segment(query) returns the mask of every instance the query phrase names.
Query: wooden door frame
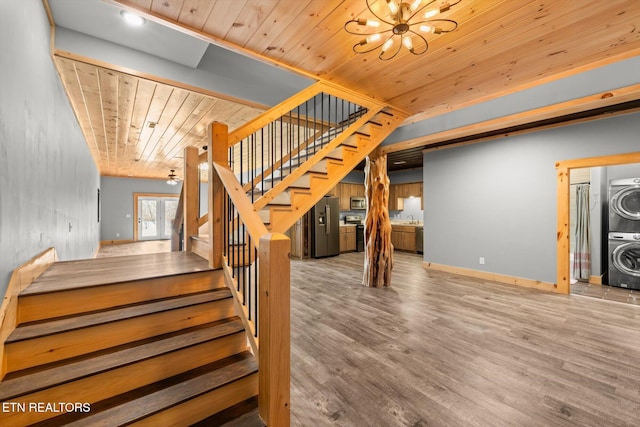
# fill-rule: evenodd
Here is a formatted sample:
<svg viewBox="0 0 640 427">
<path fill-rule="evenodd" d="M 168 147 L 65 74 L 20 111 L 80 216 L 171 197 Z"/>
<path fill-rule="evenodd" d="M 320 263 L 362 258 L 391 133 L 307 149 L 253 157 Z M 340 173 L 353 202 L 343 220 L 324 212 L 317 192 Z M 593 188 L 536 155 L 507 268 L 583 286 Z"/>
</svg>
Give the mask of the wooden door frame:
<svg viewBox="0 0 640 427">
<path fill-rule="evenodd" d="M 179 199 L 179 194 L 169 193 L 140 193 L 134 192 L 133 195 L 134 207 L 133 212 L 133 234 L 135 242 L 139 241 L 138 230 L 138 202 L 140 197 L 164 198 L 169 197 Z"/>
<path fill-rule="evenodd" d="M 640 163 L 640 152 L 628 153 L 595 157 L 560 161 L 555 164 L 557 176 L 557 275 L 555 289 L 557 293 L 569 294 L 570 290 L 570 267 L 569 269 L 570 250 L 569 246 L 570 218 L 569 206 L 570 202 L 570 171 L 573 169 L 619 165 L 623 164 Z"/>
</svg>

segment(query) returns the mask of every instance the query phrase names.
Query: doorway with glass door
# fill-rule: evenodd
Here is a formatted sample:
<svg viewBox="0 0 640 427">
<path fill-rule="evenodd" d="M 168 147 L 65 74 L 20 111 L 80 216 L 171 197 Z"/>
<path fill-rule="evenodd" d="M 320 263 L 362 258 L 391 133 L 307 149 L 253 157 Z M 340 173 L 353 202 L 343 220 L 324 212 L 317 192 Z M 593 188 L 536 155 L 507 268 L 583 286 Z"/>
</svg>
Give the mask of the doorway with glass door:
<svg viewBox="0 0 640 427">
<path fill-rule="evenodd" d="M 178 203 L 178 196 L 167 196 L 139 195 L 137 198 L 137 240 L 143 241 L 146 240 L 165 240 L 171 238 L 172 221 L 175 219 Z"/>
</svg>

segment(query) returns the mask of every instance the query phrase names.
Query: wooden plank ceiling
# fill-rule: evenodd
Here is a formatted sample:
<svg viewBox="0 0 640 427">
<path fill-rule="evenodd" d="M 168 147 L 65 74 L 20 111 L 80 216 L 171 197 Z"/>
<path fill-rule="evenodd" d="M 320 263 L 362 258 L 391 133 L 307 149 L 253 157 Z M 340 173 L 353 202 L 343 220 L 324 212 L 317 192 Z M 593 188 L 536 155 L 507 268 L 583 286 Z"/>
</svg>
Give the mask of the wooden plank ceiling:
<svg viewBox="0 0 640 427">
<path fill-rule="evenodd" d="M 177 171 L 178 176 L 182 178 L 183 149 L 188 146 L 197 146 L 201 150 L 207 143 L 207 125 L 215 120 L 226 124 L 233 130 L 261 113 L 262 109 L 174 87 L 163 83 L 141 78 L 109 69 L 57 56 L 55 59 L 64 84 L 92 154 L 98 165 L 101 175 L 143 178 L 166 178 L 172 168 Z"/>
<path fill-rule="evenodd" d="M 429 37 L 430 50 L 422 56 L 411 55 L 405 48 L 394 60 L 388 62 L 377 60 L 377 52 L 361 55 L 354 54 L 351 47 L 362 38 L 346 33 L 342 27 L 347 20 L 357 17 L 372 17 L 366 8 L 365 0 L 262 0 L 258 1 L 198 0 L 115 0 L 121 4 L 135 8 L 149 16 L 169 21 L 228 45 L 240 47 L 256 54 L 337 83 L 411 112 L 414 121 L 502 95 L 575 70 L 584 70 L 622 57 L 640 54 L 640 2 L 636 0 L 557 0 L 548 2 L 525 0 L 463 0 L 444 16 L 460 22 L 456 32 Z M 436 0 L 435 6 L 446 2 Z"/>
<path fill-rule="evenodd" d="M 375 52 L 358 56 L 351 49 L 361 38 L 344 32 L 344 22 L 357 17 L 371 17 L 363 0 L 106 0 L 130 9 L 136 9 L 149 19 L 167 22 L 174 27 L 214 42 L 341 85 L 410 112 L 413 122 L 501 96 L 574 73 L 640 54 L 640 0 L 537 0 L 464 0 L 445 15 L 461 24 L 454 33 L 429 36 L 430 51 L 421 56 L 413 56 L 405 49 L 392 61 L 380 61 Z M 176 166 L 176 155 L 184 145 L 199 143 L 205 123 L 213 118 L 227 122 L 231 129 L 259 112 L 255 109 L 237 105 L 106 70 L 61 60 L 66 83 L 75 93 L 73 101 L 81 120 L 92 132 L 88 139 L 100 156 L 103 174 L 142 176 L 157 162 L 164 171 Z M 119 162 L 120 158 L 134 152 L 138 162 Z M 150 122 L 158 122 L 154 130 L 145 125 Z M 376 0 L 373 7 L 381 7 L 383 0 Z"/>
</svg>

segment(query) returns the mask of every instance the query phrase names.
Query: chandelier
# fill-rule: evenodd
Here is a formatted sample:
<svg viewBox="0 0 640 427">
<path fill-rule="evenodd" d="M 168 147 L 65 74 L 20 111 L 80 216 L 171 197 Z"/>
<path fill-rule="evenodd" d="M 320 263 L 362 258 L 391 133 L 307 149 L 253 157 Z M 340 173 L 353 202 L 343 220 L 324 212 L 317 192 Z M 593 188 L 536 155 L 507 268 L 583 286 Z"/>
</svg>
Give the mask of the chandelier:
<svg viewBox="0 0 640 427">
<path fill-rule="evenodd" d="M 378 0 L 377 14 L 372 7 L 370 0 L 366 0 L 367 9 L 378 19 L 368 19 L 360 18 L 347 21 L 344 26 L 345 30 L 351 34 L 365 36 L 362 40 L 353 46 L 353 52 L 363 54 L 380 49 L 378 57 L 382 60 L 390 60 L 397 56 L 403 46 L 411 53 L 415 55 L 424 54 L 429 48 L 428 42 L 423 34 L 438 34 L 452 32 L 458 27 L 458 23 L 454 20 L 436 17 L 438 15 L 448 11 L 463 0 L 442 4 L 438 7 L 433 5 L 437 0 L 414 0 L 409 2 L 392 0 Z"/>
<path fill-rule="evenodd" d="M 175 175 L 174 171 L 176 170 L 172 169 L 169 171 L 171 172 L 168 176 L 168 180 L 165 182 L 169 185 L 170 185 L 174 186 L 178 184 L 178 180 L 177 175 Z"/>
</svg>

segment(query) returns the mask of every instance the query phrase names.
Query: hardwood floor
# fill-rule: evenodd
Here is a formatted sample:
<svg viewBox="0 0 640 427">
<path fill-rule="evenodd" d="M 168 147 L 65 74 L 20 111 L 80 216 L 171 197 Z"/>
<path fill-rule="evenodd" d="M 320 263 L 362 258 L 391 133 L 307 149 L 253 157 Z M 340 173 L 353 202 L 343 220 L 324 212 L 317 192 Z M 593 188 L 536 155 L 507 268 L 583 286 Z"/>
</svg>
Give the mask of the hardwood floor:
<svg viewBox="0 0 640 427">
<path fill-rule="evenodd" d="M 619 304 L 583 297 L 557 295 L 422 269 L 420 256 L 396 252 L 391 289 L 362 288 L 363 253 L 351 253 L 320 260 L 292 260 L 292 389 L 291 394 L 292 426 L 640 426 L 640 307 L 632 305 Z"/>
<path fill-rule="evenodd" d="M 580 282 L 571 284 L 571 294 L 611 301 L 636 305 L 640 305 L 640 291 L 627 289 L 606 285 L 599 285 Z"/>
<path fill-rule="evenodd" d="M 101 246 L 96 257 L 98 258 L 107 257 L 144 254 L 170 252 L 170 248 L 171 240 L 153 240 L 151 241 L 142 241 L 129 243 L 106 245 Z"/>
</svg>

